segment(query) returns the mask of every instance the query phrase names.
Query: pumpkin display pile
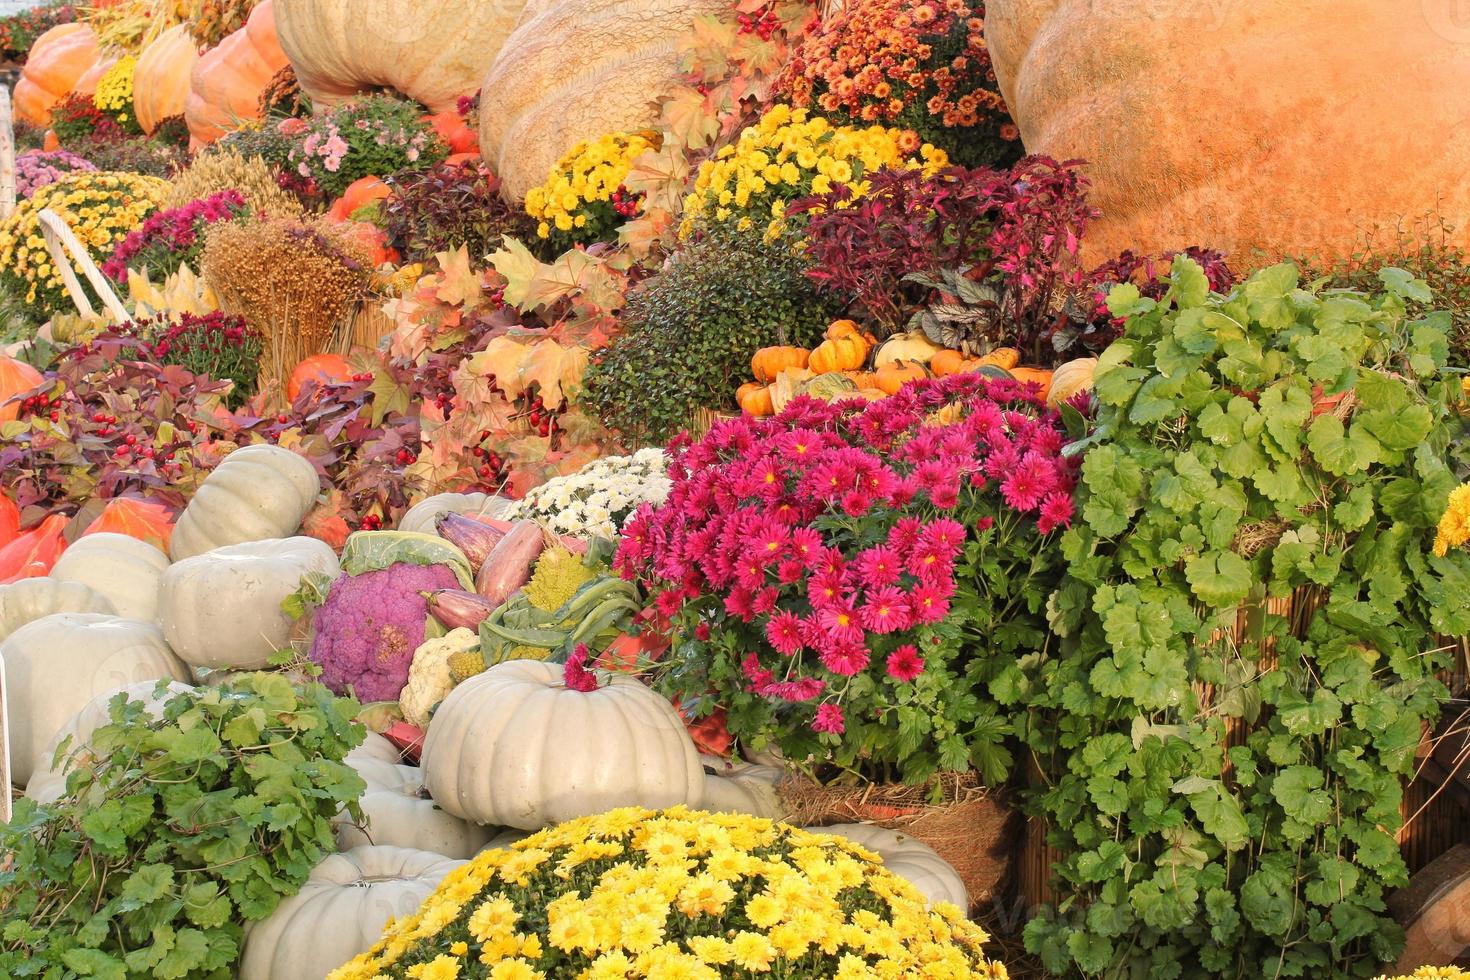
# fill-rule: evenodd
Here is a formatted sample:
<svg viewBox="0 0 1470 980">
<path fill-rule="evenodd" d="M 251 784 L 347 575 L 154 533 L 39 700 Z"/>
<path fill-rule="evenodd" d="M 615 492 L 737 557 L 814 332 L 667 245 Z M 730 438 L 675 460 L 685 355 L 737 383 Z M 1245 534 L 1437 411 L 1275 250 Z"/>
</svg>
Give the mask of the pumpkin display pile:
<svg viewBox="0 0 1470 980">
<path fill-rule="evenodd" d="M 0 52 L 13 63 L 14 204 L 0 192 L 0 689 L 0 976 L 44 980 L 558 980 L 562 978 L 1453 977 L 1470 949 L 1453 929 L 1470 832 L 1464 711 L 1470 647 L 1470 219 L 1451 179 L 1470 159 L 1463 137 L 1363 141 L 1363 122 L 1449 119 L 1470 71 L 1446 18 L 1402 18 L 1388 0 L 1354 0 L 1349 11 L 1199 11 L 1129 0 L 1100 7 L 1039 0 L 97 0 L 0 16 Z M 1263 71 L 1298 33 L 1333 42 L 1302 74 Z M 1249 81 L 1191 100 L 1201 49 Z"/>
</svg>

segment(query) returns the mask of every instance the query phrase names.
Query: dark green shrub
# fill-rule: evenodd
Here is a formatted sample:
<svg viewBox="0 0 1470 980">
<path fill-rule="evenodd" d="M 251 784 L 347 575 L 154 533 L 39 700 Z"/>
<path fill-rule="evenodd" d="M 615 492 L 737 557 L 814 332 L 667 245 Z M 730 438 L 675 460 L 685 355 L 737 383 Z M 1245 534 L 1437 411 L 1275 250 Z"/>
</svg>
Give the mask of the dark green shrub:
<svg viewBox="0 0 1470 980">
<path fill-rule="evenodd" d="M 758 348 L 775 344 L 814 345 L 843 304 L 831 297 L 819 296 L 805 274 L 806 265 L 789 239 L 767 244 L 751 236 L 724 235 L 693 243 L 677 254 L 670 268 L 631 295 L 625 314 L 625 332 L 594 357 L 579 397 L 584 407 L 631 444 L 661 443 L 687 425 L 696 409 L 735 410 L 735 389 L 750 378 L 750 358 Z"/>
</svg>

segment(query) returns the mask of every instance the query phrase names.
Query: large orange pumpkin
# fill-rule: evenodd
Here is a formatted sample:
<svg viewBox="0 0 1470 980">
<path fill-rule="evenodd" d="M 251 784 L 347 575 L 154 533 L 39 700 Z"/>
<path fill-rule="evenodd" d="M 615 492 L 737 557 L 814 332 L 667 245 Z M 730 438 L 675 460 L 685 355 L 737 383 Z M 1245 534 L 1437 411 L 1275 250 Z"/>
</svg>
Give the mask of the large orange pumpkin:
<svg viewBox="0 0 1470 980">
<path fill-rule="evenodd" d="M 1459 244 L 1470 244 L 1470 139 L 1470 37 L 1449 0 L 1223 0 L 1202 4 L 1195 0 L 990 0 L 985 9 L 986 36 L 995 71 L 1028 152 L 1086 160 L 1101 218 L 1089 227 L 1084 250 L 1087 261 L 1110 258 L 1125 248 L 1148 254 L 1199 244 L 1225 249 L 1239 266 L 1257 265 L 1289 253 L 1330 258 L 1350 255 L 1368 231 L 1435 212 L 1453 226 Z"/>
<path fill-rule="evenodd" d="M 436 113 L 424 117 L 424 121 L 430 124 L 435 131 L 449 147 L 452 155 L 471 153 L 478 153 L 478 133 L 468 125 L 464 117 L 456 111 L 451 110 Z"/>
<path fill-rule="evenodd" d="M 340 354 L 332 353 L 322 353 L 307 357 L 297 364 L 290 376 L 287 391 L 288 397 L 293 403 L 309 380 L 321 383 L 349 381 L 353 373 L 347 358 Z"/>
<path fill-rule="evenodd" d="M 337 221 L 349 221 L 353 213 L 374 201 L 385 199 L 391 196 L 391 190 L 386 183 L 376 176 L 366 176 L 355 181 L 347 187 L 342 196 L 333 204 L 328 213 L 329 217 Z"/>
<path fill-rule="evenodd" d="M 33 45 L 13 95 L 13 108 L 17 119 L 39 126 L 49 124 L 52 108 L 73 90 L 80 78 L 96 63 L 98 50 L 96 34 L 84 23 L 71 23 L 56 26 L 42 34 Z"/>
<path fill-rule="evenodd" d="M 245 26 L 226 37 L 218 46 L 202 55 L 191 70 L 190 89 L 184 112 L 193 142 L 197 145 L 209 144 L 242 124 L 260 118 L 260 97 L 275 75 L 289 63 L 277 40 L 272 0 L 263 0 L 252 12 Z"/>
<path fill-rule="evenodd" d="M 145 47 L 139 56 L 134 75 L 134 110 L 138 121 L 145 132 L 151 133 L 163 119 L 183 114 L 190 89 L 191 72 L 199 57 L 197 46 L 186 25 L 180 24 L 168 29 Z"/>
<path fill-rule="evenodd" d="M 19 403 L 6 404 L 12 397 L 36 387 L 42 383 L 43 377 L 40 372 L 30 365 L 10 357 L 0 356 L 0 422 L 18 419 Z"/>
<path fill-rule="evenodd" d="M 121 55 L 115 51 L 106 51 L 98 54 L 97 58 L 78 79 L 72 89 L 72 94 L 90 97 L 95 94 L 97 86 L 101 79 L 120 59 Z"/>
</svg>

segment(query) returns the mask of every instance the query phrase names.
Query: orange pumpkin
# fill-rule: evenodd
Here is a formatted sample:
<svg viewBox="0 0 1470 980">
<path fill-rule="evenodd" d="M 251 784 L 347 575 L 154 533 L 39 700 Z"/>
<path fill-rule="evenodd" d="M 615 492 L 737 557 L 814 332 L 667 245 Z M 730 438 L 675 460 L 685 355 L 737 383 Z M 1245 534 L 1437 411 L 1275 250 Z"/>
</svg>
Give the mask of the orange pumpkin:
<svg viewBox="0 0 1470 980">
<path fill-rule="evenodd" d="M 1044 400 L 1050 391 L 1053 375 L 1052 370 L 1032 367 L 1012 367 L 1007 372 L 1016 380 L 1024 384 L 1034 382 L 1041 387 L 1040 395 Z"/>
<path fill-rule="evenodd" d="M 461 167 L 470 164 L 481 164 L 483 160 L 482 155 L 477 151 L 471 151 L 452 154 L 445 159 L 445 164 L 449 166 Z"/>
<path fill-rule="evenodd" d="M 876 372 L 877 388 L 889 395 L 897 394 L 905 384 L 928 377 L 928 373 L 920 363 L 910 361 L 906 362 L 900 361 L 885 365 Z"/>
<path fill-rule="evenodd" d="M 191 72 L 199 57 L 198 47 L 185 24 L 178 24 L 165 31 L 143 49 L 139 56 L 134 75 L 134 109 L 138 122 L 144 131 L 151 134 L 164 119 L 183 114 L 190 89 Z"/>
<path fill-rule="evenodd" d="M 13 110 L 18 119 L 40 127 L 49 123 L 52 108 L 74 89 L 79 79 L 96 63 L 98 50 L 96 34 L 85 23 L 70 23 L 56 26 L 42 34 L 33 44 L 13 94 Z"/>
<path fill-rule="evenodd" d="M 97 86 L 103 76 L 116 65 L 121 56 L 114 51 L 99 54 L 90 67 L 82 74 L 73 87 L 72 94 L 89 97 L 95 94 Z"/>
<path fill-rule="evenodd" d="M 940 351 L 933 356 L 929 364 L 930 369 L 936 377 L 946 377 L 972 370 L 980 366 L 977 359 L 968 358 L 959 351 L 951 349 L 946 349 Z"/>
<path fill-rule="evenodd" d="M 335 221 L 349 221 L 353 213 L 371 202 L 388 198 L 392 192 L 388 185 L 376 176 L 367 176 L 358 179 L 348 186 L 341 197 L 336 201 L 328 212 L 328 216 Z"/>
<path fill-rule="evenodd" d="M 60 141 L 53 129 L 47 129 L 43 137 L 43 142 L 42 149 L 46 152 L 54 152 L 61 149 Z"/>
<path fill-rule="evenodd" d="M 822 374 L 860 369 L 866 361 L 870 349 L 868 341 L 854 331 L 822 342 L 811 354 L 808 365 L 813 372 Z"/>
<path fill-rule="evenodd" d="M 810 357 L 810 352 L 802 348 L 790 346 L 773 346 L 759 349 L 752 359 L 752 372 L 757 381 L 767 383 L 774 380 L 782 371 L 791 368 L 806 368 Z"/>
<path fill-rule="evenodd" d="M 66 547 L 66 542 L 63 533 L 69 520 L 66 516 L 54 514 L 47 517 L 36 527 L 18 535 L 10 542 L 0 549 L 0 584 L 8 584 L 28 578 L 41 577 L 48 574 Z"/>
<path fill-rule="evenodd" d="M 478 152 L 478 132 L 469 126 L 463 116 L 454 111 L 445 111 L 424 116 L 423 121 L 429 124 L 449 148 L 452 154 Z"/>
<path fill-rule="evenodd" d="M 18 419 L 20 403 L 9 401 L 15 396 L 28 391 L 42 384 L 43 378 L 40 372 L 30 365 L 10 357 L 0 356 L 0 422 Z"/>
<path fill-rule="evenodd" d="M 742 384 L 737 391 L 737 402 L 742 410 L 753 416 L 760 417 L 772 415 L 775 411 L 770 386 L 755 382 Z"/>
<path fill-rule="evenodd" d="M 320 353 L 308 357 L 299 362 L 293 370 L 288 381 L 287 392 L 289 399 L 294 402 L 308 381 L 314 381 L 319 383 L 344 382 L 352 377 L 353 371 L 346 357 L 336 353 Z"/>
<path fill-rule="evenodd" d="M 279 71 L 287 66 L 288 61 L 277 40 L 272 0 L 263 0 L 251 13 L 246 25 L 228 36 L 217 46 L 200 57 L 191 71 L 190 88 L 184 112 L 195 147 L 213 142 L 242 123 L 260 119 L 260 97 Z"/>
<path fill-rule="evenodd" d="M 1251 267 L 1283 255 L 1351 258 L 1375 228 L 1397 228 L 1405 216 L 1442 215 L 1451 221 L 1455 244 L 1470 244 L 1469 140 L 1462 123 L 1470 113 L 1470 58 L 1464 6 L 1449 1 L 1340 0 L 1336 3 L 1222 0 L 1205 7 L 1180 0 L 1006 0 L 985 6 L 985 35 L 996 78 L 1029 153 L 1087 161 L 1091 204 L 1102 216 L 1088 224 L 1081 255 L 1087 266 L 1128 250 L 1152 255 L 1204 241 Z M 1362 138 L 1374 133 L 1444 133 L 1426 141 Z M 1141 111 L 1161 124 L 1139 126 Z"/>
<path fill-rule="evenodd" d="M 876 374 L 872 372 L 862 371 L 843 371 L 843 375 L 853 382 L 856 387 L 860 390 L 865 388 L 874 389 L 878 387 Z"/>
<path fill-rule="evenodd" d="M 18 505 L 6 494 L 0 492 L 0 547 L 3 547 L 13 541 L 19 535 L 20 517 L 20 511 Z"/>
</svg>

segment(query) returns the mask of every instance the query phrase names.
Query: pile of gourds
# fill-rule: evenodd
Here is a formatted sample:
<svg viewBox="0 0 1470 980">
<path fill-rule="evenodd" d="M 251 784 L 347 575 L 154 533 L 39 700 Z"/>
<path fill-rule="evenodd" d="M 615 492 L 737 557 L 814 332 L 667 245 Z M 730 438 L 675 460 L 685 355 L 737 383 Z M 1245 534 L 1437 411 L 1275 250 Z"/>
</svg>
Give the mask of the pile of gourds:
<svg viewBox="0 0 1470 980">
<path fill-rule="evenodd" d="M 741 410 L 755 417 L 768 416 L 780 412 L 791 399 L 802 394 L 825 400 L 854 397 L 875 401 L 894 394 L 913 381 L 979 371 L 992 376 L 1037 384 L 1048 403 L 1056 406 L 1091 387 L 1096 358 L 1073 359 L 1053 369 L 1020 365 L 1020 351 L 1009 347 L 996 348 L 980 356 L 968 356 L 959 351 L 936 346 L 919 330 L 896 334 L 880 343 L 851 319 L 832 322 L 819 345 L 811 350 L 789 346 L 762 347 L 752 358 L 751 369 L 755 380 L 740 386 L 735 397 Z"/>
</svg>

